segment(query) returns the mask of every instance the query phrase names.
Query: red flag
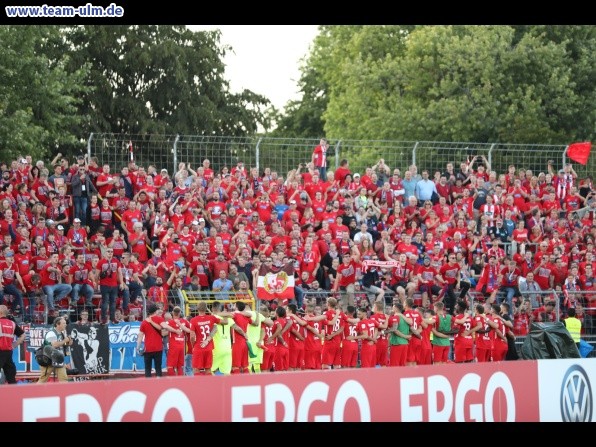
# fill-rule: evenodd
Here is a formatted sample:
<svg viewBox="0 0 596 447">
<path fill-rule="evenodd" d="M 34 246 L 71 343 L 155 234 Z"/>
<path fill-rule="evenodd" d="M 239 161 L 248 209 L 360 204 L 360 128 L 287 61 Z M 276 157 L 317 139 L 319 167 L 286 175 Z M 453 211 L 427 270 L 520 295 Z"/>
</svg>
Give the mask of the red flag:
<svg viewBox="0 0 596 447">
<path fill-rule="evenodd" d="M 130 157 L 130 161 L 134 161 L 133 149 L 133 145 L 131 140 L 129 140 L 129 147 Z"/>
<path fill-rule="evenodd" d="M 582 142 L 580 143 L 574 143 L 570 145 L 567 150 L 567 154 L 571 160 L 586 166 L 590 154 L 591 148 L 591 142 Z"/>
</svg>

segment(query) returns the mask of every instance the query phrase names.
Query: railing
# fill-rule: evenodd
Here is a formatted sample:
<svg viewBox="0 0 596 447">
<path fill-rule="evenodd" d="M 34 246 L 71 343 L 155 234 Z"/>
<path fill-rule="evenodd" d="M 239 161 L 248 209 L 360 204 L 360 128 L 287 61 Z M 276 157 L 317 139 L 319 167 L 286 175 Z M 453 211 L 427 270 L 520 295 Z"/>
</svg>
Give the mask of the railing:
<svg viewBox="0 0 596 447">
<path fill-rule="evenodd" d="M 176 135 L 141 135 L 97 134 L 93 133 L 89 135 L 87 149 L 88 155 L 97 157 L 100 164 L 108 163 L 116 173 L 131 160 L 130 143 L 132 144 L 134 160 L 140 166 L 154 165 L 158 171 L 163 168 L 176 171 L 180 162 L 190 163 L 194 169 L 202 165 L 204 159 L 210 159 L 212 169 L 218 172 L 225 166 L 231 168 L 241 161 L 248 167 L 258 167 L 261 173 L 267 167 L 285 177 L 290 170 L 297 168 L 299 164 L 310 161 L 314 147 L 319 143 L 319 138 L 300 139 L 294 138 L 275 138 L 264 136 L 232 137 L 228 136 Z M 431 172 L 444 171 L 447 163 L 453 163 L 455 170 L 459 170 L 459 164 L 476 155 L 485 157 L 493 170 L 500 174 L 505 174 L 509 165 L 513 164 L 519 169 L 531 169 L 534 173 L 547 172 L 547 161 L 553 160 L 555 169 L 561 168 L 566 161 L 566 145 L 527 145 L 500 143 L 365 140 L 344 140 L 339 138 L 329 140 L 328 169 L 335 170 L 343 158 L 348 159 L 351 172 L 362 172 L 382 158 L 390 168 L 398 168 L 403 172 L 412 164 L 417 165 L 419 173 L 424 168 Z M 583 176 L 596 170 L 596 162 L 594 156 L 586 166 L 574 165 L 578 175 Z"/>
<path fill-rule="evenodd" d="M 201 302 L 205 302 L 208 306 L 210 308 L 212 304 L 217 302 L 224 304 L 227 308 L 227 310 L 234 310 L 230 307 L 236 302 L 243 302 L 251 305 L 251 307 L 254 311 L 256 303 L 252 291 L 243 292 L 233 291 L 193 291 L 184 290 L 180 291 L 182 304 L 184 310 L 185 316 L 190 317 L 196 315 L 196 306 Z"/>
</svg>

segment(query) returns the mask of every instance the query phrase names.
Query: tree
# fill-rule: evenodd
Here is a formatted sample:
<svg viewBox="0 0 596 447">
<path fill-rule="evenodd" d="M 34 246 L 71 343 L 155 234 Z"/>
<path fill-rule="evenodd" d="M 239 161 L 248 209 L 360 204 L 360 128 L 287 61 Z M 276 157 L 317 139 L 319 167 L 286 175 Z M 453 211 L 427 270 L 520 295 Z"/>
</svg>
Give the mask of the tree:
<svg viewBox="0 0 596 447">
<path fill-rule="evenodd" d="M 49 156 L 58 150 L 84 147 L 76 130 L 84 118 L 77 109 L 81 102 L 81 95 L 88 91 L 83 85 L 83 78 L 88 71 L 84 63 L 71 70 L 66 69 L 71 57 L 65 52 L 56 52 L 55 48 L 62 45 L 61 36 L 58 28 L 51 26 L 5 26 L 0 28 L 0 40 L 3 44 L 0 48 L 0 151 L 3 159 L 8 160 L 27 154 L 37 157 Z"/>
<path fill-rule="evenodd" d="M 94 88 L 86 97 L 81 111 L 90 118 L 80 133 L 86 135 L 90 132 L 105 132 L 135 134 L 187 134 L 240 136 L 255 133 L 259 125 L 268 130 L 269 124 L 267 110 L 269 100 L 246 89 L 238 94 L 230 94 L 228 82 L 223 77 L 225 68 L 222 59 L 228 49 L 219 44 L 220 31 L 192 31 L 183 26 L 125 25 L 120 26 L 84 26 L 70 27 L 65 30 L 73 54 L 70 69 L 85 63 L 92 64 L 86 83 Z"/>
<path fill-rule="evenodd" d="M 566 144 L 572 141 L 593 139 L 594 131 L 595 69 L 593 65 L 596 43 L 594 26 L 324 26 L 315 40 L 302 75 L 303 91 L 309 86 L 316 95 L 318 105 L 326 107 L 320 118 L 324 125 L 324 135 L 332 139 L 416 141 L 460 141 L 501 143 Z M 305 136 L 310 124 L 319 120 L 312 98 L 305 95 L 300 103 L 292 104 L 288 114 L 279 121 L 294 134 Z M 341 153 L 365 162 L 377 157 L 372 141 L 369 152 L 360 145 L 357 154 Z M 308 111 L 308 121 L 301 115 Z"/>
</svg>

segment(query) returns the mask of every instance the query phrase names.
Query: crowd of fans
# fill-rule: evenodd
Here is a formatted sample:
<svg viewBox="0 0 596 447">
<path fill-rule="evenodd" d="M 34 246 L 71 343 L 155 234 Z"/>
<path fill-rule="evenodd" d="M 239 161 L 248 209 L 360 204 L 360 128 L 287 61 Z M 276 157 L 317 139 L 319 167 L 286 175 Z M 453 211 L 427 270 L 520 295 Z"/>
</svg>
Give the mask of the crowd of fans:
<svg viewBox="0 0 596 447">
<path fill-rule="evenodd" d="M 594 240 L 596 236 L 594 209 L 596 194 L 590 176 L 579 179 L 570 163 L 557 171 L 551 161 L 540 174 L 511 165 L 505 173 L 495 173 L 485 157 L 475 157 L 437 172 L 387 165 L 383 159 L 361 172 L 352 172 L 347 159 L 334 171 L 326 169 L 326 143 L 323 139 L 311 158 L 283 176 L 267 167 L 261 172 L 240 162 L 214 171 L 206 158 L 198 168 L 182 162 L 175 173 L 153 166 L 138 166 L 132 161 L 115 173 L 109 164 L 100 166 L 96 157 L 78 156 L 72 162 L 59 154 L 47 165 L 28 156 L 0 164 L 0 232 L 2 236 L 0 256 L 0 305 L 6 301 L 14 315 L 30 322 L 46 307 L 51 317 L 63 305 L 93 311 L 99 301 L 101 322 L 114 321 L 117 308 L 127 317 L 146 299 L 172 309 L 177 303 L 177 290 L 226 292 L 254 290 L 261 265 L 274 270 L 293 262 L 296 280 L 295 301 L 300 311 L 310 303 L 309 296 L 336 292 L 344 307 L 363 304 L 363 300 L 405 303 L 408 298 L 425 310 L 442 301 L 449 315 L 473 299 L 498 304 L 505 301 L 517 335 L 527 334 L 530 322 L 556 319 L 551 303 L 564 314 L 571 307 L 588 331 L 596 305 Z"/>
</svg>

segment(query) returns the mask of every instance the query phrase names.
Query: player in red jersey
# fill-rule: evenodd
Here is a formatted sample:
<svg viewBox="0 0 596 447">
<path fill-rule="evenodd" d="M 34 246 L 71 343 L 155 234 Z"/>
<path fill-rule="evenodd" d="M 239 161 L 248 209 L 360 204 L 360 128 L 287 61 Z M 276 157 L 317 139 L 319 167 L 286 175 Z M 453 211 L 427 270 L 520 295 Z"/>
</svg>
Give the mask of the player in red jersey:
<svg viewBox="0 0 596 447">
<path fill-rule="evenodd" d="M 170 332 L 168 340 L 167 365 L 167 376 L 180 376 L 184 375 L 185 347 L 185 333 L 191 333 L 190 329 L 185 324 L 185 320 L 181 318 L 181 307 L 175 306 L 171 314 L 167 313 L 166 316 L 166 320 L 167 324 L 176 330 L 181 330 L 180 335 L 176 332 Z"/>
<path fill-rule="evenodd" d="M 475 353 L 476 361 L 480 363 L 485 362 L 491 362 L 491 356 L 492 345 L 491 334 L 491 329 L 494 329 L 492 320 L 485 312 L 485 304 L 477 304 L 475 307 L 475 314 L 472 321 L 473 326 L 480 324 L 482 327 L 476 331 L 475 338 Z M 486 306 L 490 308 L 490 304 L 486 303 Z"/>
<path fill-rule="evenodd" d="M 243 313 L 246 307 L 246 303 L 239 301 L 235 303 L 236 311 L 233 313 L 232 318 L 234 322 L 232 334 L 232 365 L 231 374 L 241 374 L 248 373 L 248 357 L 249 353 L 247 341 L 248 337 L 247 332 L 251 319 Z"/>
<path fill-rule="evenodd" d="M 276 314 L 277 318 L 274 322 L 272 338 L 275 351 L 274 363 L 275 365 L 275 371 L 287 371 L 289 367 L 289 349 L 290 329 L 293 323 L 291 319 L 286 318 L 287 313 L 285 308 L 279 305 L 276 309 Z"/>
<path fill-rule="evenodd" d="M 358 354 L 358 344 L 357 325 L 355 324 L 349 323 L 344 326 L 344 330 L 341 351 L 341 368 L 354 368 L 357 366 Z M 356 308 L 353 306 L 347 306 L 346 315 L 350 318 L 356 318 Z"/>
<path fill-rule="evenodd" d="M 290 328 L 289 357 L 289 369 L 291 370 L 298 371 L 304 369 L 304 355 L 306 332 L 305 326 L 307 325 L 307 322 L 298 316 L 298 309 L 297 305 L 292 303 L 287 306 L 287 313 L 288 317 L 292 322 L 292 327 Z"/>
<path fill-rule="evenodd" d="M 435 321 L 434 310 L 430 309 L 426 309 L 422 307 L 418 307 L 417 309 L 419 313 L 423 318 L 423 323 L 421 333 L 421 346 L 419 355 L 417 365 L 432 365 L 432 351 L 431 336 Z"/>
<path fill-rule="evenodd" d="M 358 313 L 359 323 L 356 325 L 356 329 L 358 336 L 356 337 L 362 341 L 360 357 L 360 364 L 361 368 L 374 368 L 376 361 L 376 348 L 378 321 L 367 318 L 367 310 L 364 308 L 358 308 Z"/>
<path fill-rule="evenodd" d="M 373 306 L 373 313 L 369 319 L 373 320 L 377 322 L 378 334 L 376 345 L 376 365 L 383 367 L 388 366 L 388 337 L 386 334 L 386 330 L 388 327 L 388 317 L 383 310 L 385 306 L 383 301 L 376 301 Z"/>
<path fill-rule="evenodd" d="M 325 340 L 322 351 L 322 369 L 341 368 L 341 338 L 343 334 L 343 327 L 347 321 L 347 317 L 338 307 L 338 300 L 332 297 L 327 299 L 327 311 L 323 314 L 325 317 Z"/>
<path fill-rule="evenodd" d="M 202 301 L 197 304 L 198 315 L 191 319 L 190 323 L 191 335 L 191 342 L 193 345 L 193 355 L 192 364 L 194 375 L 210 375 L 213 362 L 213 352 L 214 346 L 213 341 L 213 337 L 217 330 L 217 325 L 219 322 L 219 318 L 211 314 L 207 314 L 207 303 Z"/>
<path fill-rule="evenodd" d="M 306 318 L 307 324 L 306 328 L 307 330 L 304 349 L 304 361 L 306 369 L 321 369 L 322 338 L 324 338 L 324 328 L 323 321 L 327 318 L 319 313 L 319 315 L 315 314 L 316 307 L 314 303 L 306 303 Z"/>
<path fill-rule="evenodd" d="M 492 346 L 491 355 L 493 362 L 506 360 L 505 359 L 508 349 L 508 344 L 506 335 L 508 330 L 502 317 L 500 316 L 501 306 L 497 304 L 493 304 L 491 307 L 491 313 L 490 318 L 494 324 L 493 329 L 495 329 L 491 332 Z"/>
<path fill-rule="evenodd" d="M 404 309 L 405 307 L 404 315 L 406 318 L 411 320 L 410 331 L 413 336 L 410 339 L 408 345 L 408 353 L 406 363 L 409 366 L 414 366 L 419 362 L 420 356 L 420 352 L 422 347 L 421 332 L 427 325 L 422 316 L 414 307 L 414 300 L 411 298 L 406 298 Z"/>
<path fill-rule="evenodd" d="M 473 327 L 473 318 L 467 311 L 467 306 L 464 301 L 459 301 L 456 305 L 456 314 L 454 320 L 454 327 L 459 329 L 459 332 L 454 335 L 454 361 L 457 363 L 470 363 L 474 361 L 473 352 L 473 333 L 482 327 L 481 323 Z"/>
</svg>

